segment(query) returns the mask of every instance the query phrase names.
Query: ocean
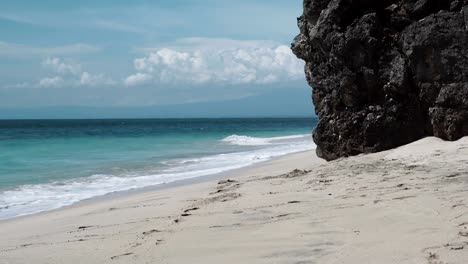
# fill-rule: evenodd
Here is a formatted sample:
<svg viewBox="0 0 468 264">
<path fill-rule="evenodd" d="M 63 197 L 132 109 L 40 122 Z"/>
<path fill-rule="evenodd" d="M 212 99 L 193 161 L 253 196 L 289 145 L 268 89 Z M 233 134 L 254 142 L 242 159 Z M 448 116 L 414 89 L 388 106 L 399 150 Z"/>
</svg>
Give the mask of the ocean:
<svg viewBox="0 0 468 264">
<path fill-rule="evenodd" d="M 0 120 L 0 220 L 60 208 L 83 200 L 116 192 L 151 186 L 187 179 L 211 175 L 247 166 L 283 155 L 308 150 L 315 148 L 311 138 L 311 132 L 317 121 L 312 118 L 266 118 L 264 119 L 167 119 L 93 120 Z"/>
</svg>

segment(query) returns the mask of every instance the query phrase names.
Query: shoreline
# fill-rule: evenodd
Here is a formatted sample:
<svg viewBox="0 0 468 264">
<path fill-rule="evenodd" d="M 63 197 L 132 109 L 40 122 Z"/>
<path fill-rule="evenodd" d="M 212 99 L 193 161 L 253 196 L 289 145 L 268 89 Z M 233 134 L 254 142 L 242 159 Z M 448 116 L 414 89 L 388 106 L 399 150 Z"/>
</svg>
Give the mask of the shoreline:
<svg viewBox="0 0 468 264">
<path fill-rule="evenodd" d="M 146 186 L 145 187 L 113 192 L 111 193 L 96 196 L 76 202 L 72 204 L 49 210 L 47 210 L 29 214 L 15 216 L 10 218 L 0 219 L 0 224 L 24 218 L 32 217 L 60 211 L 88 205 L 104 201 L 109 201 L 118 198 L 123 198 L 150 192 L 155 192 L 167 189 L 181 187 L 189 185 L 204 183 L 212 181 L 220 180 L 231 177 L 236 177 L 236 173 L 242 175 L 248 173 L 249 170 L 255 169 L 267 165 L 271 162 L 276 162 L 289 156 L 293 156 L 296 154 L 300 154 L 308 152 L 315 152 L 315 149 L 291 153 L 275 157 L 269 160 L 256 163 L 243 167 L 209 175 L 192 178 L 183 179 L 161 184 Z"/>
<path fill-rule="evenodd" d="M 388 151 L 326 162 L 317 158 L 313 151 L 291 154 L 228 173 L 221 178 L 213 178 L 202 182 L 131 194 L 85 203 L 61 209 L 0 222 L 0 258 L 7 263 L 29 263 L 33 258 L 35 263 L 217 263 L 348 263 L 353 264 L 374 262 L 383 263 L 463 263 L 468 257 L 468 154 L 468 137 L 455 142 L 447 142 L 434 138 L 425 139 Z"/>
<path fill-rule="evenodd" d="M 268 120 L 252 119 L 236 121 L 221 119 L 215 121 L 197 120 L 170 120 L 165 121 L 143 120 L 131 120 L 120 122 L 102 120 L 69 122 L 58 120 L 48 122 L 44 121 L 18 122 L 6 125 L 2 135 L 6 137 L 4 158 L 0 163 L 0 174 L 4 175 L 1 180 L 0 205 L 0 219 L 7 219 L 61 208 L 95 197 L 128 190 L 172 182 L 178 180 L 216 174 L 229 170 L 268 160 L 274 157 L 314 148 L 310 134 L 314 123 L 307 119 L 280 119 Z M 65 130 L 71 131 L 62 138 L 61 132 Z M 193 131 L 193 134 L 184 134 L 183 131 Z M 15 164 L 21 167 L 15 168 Z"/>
</svg>

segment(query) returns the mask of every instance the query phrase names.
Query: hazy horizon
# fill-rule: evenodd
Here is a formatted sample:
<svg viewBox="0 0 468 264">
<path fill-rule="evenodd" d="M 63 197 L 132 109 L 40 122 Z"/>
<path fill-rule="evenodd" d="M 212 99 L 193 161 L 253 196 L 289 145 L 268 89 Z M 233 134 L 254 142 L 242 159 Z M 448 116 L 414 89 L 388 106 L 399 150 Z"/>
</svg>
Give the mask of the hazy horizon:
<svg viewBox="0 0 468 264">
<path fill-rule="evenodd" d="M 233 100 L 170 105 L 148 106 L 115 106 L 111 107 L 87 106 L 52 106 L 32 107 L 14 108 L 0 107 L 0 120 L 23 119 L 88 119 L 151 118 L 257 118 L 268 117 L 266 118 L 305 117 L 315 117 L 314 109 L 311 103 L 309 92 L 306 88 L 302 91 L 298 91 L 265 95 L 249 97 Z M 262 99 L 270 103 L 260 104 L 257 103 Z"/>
</svg>

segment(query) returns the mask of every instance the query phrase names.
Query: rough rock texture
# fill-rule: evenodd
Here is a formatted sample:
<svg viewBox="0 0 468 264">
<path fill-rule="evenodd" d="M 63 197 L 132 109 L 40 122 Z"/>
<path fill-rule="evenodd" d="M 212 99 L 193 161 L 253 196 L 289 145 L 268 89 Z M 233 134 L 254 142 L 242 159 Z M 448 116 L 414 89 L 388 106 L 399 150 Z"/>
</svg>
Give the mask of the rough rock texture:
<svg viewBox="0 0 468 264">
<path fill-rule="evenodd" d="M 313 136 L 318 147 L 317 152 L 320 157 L 330 160 L 345 156 L 384 150 L 408 143 L 424 137 L 433 135 L 448 140 L 456 140 L 468 134 L 468 0 L 304 0 L 304 14 L 297 19 L 301 34 L 296 37 L 292 45 L 293 52 L 306 62 L 305 71 L 307 80 L 313 88 L 313 99 L 319 120 Z"/>
</svg>

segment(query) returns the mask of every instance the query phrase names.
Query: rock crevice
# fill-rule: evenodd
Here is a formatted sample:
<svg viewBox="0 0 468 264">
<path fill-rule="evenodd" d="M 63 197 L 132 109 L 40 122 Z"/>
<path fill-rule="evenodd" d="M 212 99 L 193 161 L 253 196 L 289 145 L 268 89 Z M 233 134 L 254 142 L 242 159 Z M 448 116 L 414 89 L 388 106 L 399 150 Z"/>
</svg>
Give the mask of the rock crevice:
<svg viewBox="0 0 468 264">
<path fill-rule="evenodd" d="M 304 60 L 306 78 L 313 91 L 312 97 L 319 120 L 313 136 L 317 146 L 317 155 L 328 160 L 363 153 L 382 151 L 414 141 L 426 136 L 435 136 L 448 140 L 456 140 L 468 134 L 468 0 L 304 0 L 304 14 L 297 19 L 300 33 L 293 41 L 292 48 L 297 57 Z"/>
</svg>

